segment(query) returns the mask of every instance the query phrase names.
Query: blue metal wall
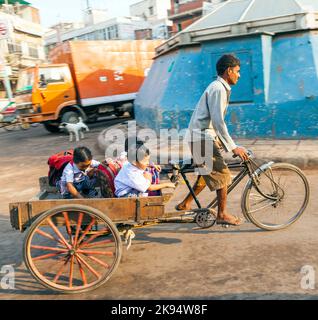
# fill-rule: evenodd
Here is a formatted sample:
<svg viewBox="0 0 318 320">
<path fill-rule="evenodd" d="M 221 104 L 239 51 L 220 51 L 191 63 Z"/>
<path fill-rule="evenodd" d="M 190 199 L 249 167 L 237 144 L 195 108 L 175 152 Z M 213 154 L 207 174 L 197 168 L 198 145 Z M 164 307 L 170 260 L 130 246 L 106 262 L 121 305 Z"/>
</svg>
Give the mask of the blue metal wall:
<svg viewBox="0 0 318 320">
<path fill-rule="evenodd" d="M 171 128 L 182 129 L 187 127 L 194 108 L 204 90 L 216 77 L 215 64 L 219 57 L 225 53 L 235 53 L 241 60 L 241 78 L 237 86 L 232 87 L 231 104 L 228 110 L 227 121 L 230 132 L 234 137 L 247 138 L 316 138 L 318 134 L 318 34 L 313 32 L 298 32 L 273 37 L 265 35 L 258 35 L 247 37 L 242 37 L 206 42 L 200 46 L 184 48 L 157 58 L 135 101 L 135 112 L 138 124 L 158 130 L 162 128 Z"/>
</svg>

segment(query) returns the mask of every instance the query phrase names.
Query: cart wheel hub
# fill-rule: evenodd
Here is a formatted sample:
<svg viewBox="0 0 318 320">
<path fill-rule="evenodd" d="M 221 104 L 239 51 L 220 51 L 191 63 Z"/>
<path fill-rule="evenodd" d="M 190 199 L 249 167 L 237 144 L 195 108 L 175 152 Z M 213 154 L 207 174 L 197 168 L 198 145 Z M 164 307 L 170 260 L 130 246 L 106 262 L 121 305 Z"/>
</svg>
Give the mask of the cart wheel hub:
<svg viewBox="0 0 318 320">
<path fill-rule="evenodd" d="M 76 254 L 75 250 L 70 250 L 69 253 L 72 257 L 73 256 Z"/>
</svg>

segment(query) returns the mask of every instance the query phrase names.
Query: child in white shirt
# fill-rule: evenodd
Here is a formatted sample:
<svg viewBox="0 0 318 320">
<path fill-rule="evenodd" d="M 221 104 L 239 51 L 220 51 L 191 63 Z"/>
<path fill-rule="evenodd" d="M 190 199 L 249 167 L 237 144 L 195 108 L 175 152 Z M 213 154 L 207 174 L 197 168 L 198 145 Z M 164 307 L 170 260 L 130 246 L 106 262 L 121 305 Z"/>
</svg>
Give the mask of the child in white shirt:
<svg viewBox="0 0 318 320">
<path fill-rule="evenodd" d="M 150 157 L 150 151 L 141 143 L 137 143 L 134 147 L 136 156 L 134 161 L 129 162 L 125 164 L 118 174 L 115 179 L 115 193 L 116 197 L 147 196 L 149 191 L 156 191 L 161 190 L 165 188 L 175 188 L 175 184 L 171 183 L 152 184 L 152 174 L 146 171 L 147 167 L 149 167 Z"/>
</svg>

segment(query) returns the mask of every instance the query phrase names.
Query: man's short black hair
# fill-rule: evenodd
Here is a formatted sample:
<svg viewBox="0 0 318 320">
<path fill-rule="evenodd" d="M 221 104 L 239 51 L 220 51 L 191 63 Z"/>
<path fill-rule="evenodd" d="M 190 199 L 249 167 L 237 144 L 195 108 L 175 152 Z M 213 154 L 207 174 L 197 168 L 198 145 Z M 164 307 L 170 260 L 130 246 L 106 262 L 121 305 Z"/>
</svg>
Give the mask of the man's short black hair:
<svg viewBox="0 0 318 320">
<path fill-rule="evenodd" d="M 238 58 L 231 54 L 225 54 L 219 59 L 216 66 L 218 76 L 222 76 L 229 67 L 232 68 L 238 66 L 240 66 L 240 61 Z"/>
<path fill-rule="evenodd" d="M 85 162 L 89 160 L 89 161 L 92 160 L 92 154 L 90 150 L 86 147 L 82 146 L 84 147 L 79 147 L 74 149 L 73 160 L 75 164 L 77 164 L 81 162 Z"/>
</svg>

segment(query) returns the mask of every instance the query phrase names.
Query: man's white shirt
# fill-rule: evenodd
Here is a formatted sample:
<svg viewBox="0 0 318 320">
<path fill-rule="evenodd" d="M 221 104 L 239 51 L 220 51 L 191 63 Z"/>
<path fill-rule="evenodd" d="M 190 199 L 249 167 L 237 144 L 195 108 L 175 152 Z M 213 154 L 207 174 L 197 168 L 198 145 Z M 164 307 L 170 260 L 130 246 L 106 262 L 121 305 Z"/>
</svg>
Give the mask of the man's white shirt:
<svg viewBox="0 0 318 320">
<path fill-rule="evenodd" d="M 227 109 L 229 102 L 229 98 L 231 91 L 230 85 L 222 78 L 218 77 L 215 81 L 210 84 L 201 97 L 196 107 L 189 124 L 188 131 L 185 138 L 188 141 L 215 140 L 218 138 L 227 152 L 234 150 L 237 146 L 232 139 L 229 133 L 224 119 L 226 114 Z"/>
</svg>

